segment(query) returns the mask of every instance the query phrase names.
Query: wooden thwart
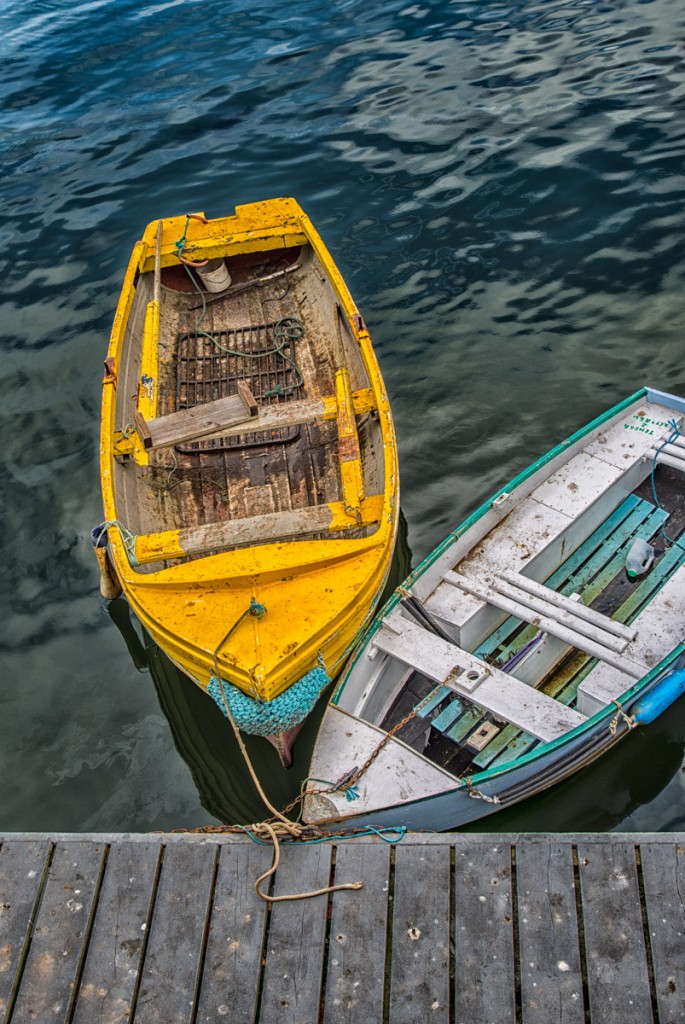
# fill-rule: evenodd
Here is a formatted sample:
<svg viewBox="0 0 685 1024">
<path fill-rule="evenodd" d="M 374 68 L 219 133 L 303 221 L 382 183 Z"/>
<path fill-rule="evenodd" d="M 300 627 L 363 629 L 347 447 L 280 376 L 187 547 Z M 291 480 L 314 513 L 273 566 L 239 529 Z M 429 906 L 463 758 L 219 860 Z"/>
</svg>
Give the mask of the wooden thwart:
<svg viewBox="0 0 685 1024">
<path fill-rule="evenodd" d="M 391 612 L 374 638 L 375 646 L 406 664 L 414 667 L 426 677 L 449 687 L 461 696 L 471 700 L 500 719 L 511 723 L 546 742 L 557 738 L 586 721 L 584 716 L 511 676 L 484 662 L 458 647 L 429 632 L 414 622 Z"/>
<path fill-rule="evenodd" d="M 272 513 L 156 534 L 141 535 L 136 538 L 135 552 L 138 563 L 143 564 L 205 554 L 248 544 L 275 542 L 314 533 L 326 533 L 330 531 L 356 529 L 378 523 L 382 514 L 383 494 L 366 498 L 361 507 L 361 523 L 347 514 L 341 502 Z"/>
<path fill-rule="evenodd" d="M 135 410 L 133 415 L 136 429 L 144 447 L 148 449 L 170 446 L 204 437 L 226 427 L 242 423 L 258 415 L 257 403 L 246 382 L 238 381 L 238 394 L 199 405 L 147 421 L 139 411 Z"/>
</svg>

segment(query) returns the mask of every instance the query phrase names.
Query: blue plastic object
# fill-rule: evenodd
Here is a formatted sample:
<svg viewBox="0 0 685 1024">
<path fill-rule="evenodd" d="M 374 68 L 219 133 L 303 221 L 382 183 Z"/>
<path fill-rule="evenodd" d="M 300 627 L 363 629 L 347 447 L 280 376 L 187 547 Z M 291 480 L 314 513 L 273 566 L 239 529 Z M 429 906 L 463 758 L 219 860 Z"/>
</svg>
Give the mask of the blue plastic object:
<svg viewBox="0 0 685 1024">
<path fill-rule="evenodd" d="M 685 691 L 685 669 L 679 669 L 670 673 L 661 680 L 632 707 L 632 716 L 638 724 L 650 724 L 664 711 L 674 703 Z"/>
</svg>

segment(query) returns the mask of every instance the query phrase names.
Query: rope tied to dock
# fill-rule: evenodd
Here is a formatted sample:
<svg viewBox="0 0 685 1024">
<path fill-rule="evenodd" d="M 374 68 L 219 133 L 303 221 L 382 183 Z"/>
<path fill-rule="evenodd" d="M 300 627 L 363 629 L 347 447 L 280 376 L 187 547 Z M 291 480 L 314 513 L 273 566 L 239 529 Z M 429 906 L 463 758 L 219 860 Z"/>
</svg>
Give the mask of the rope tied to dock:
<svg viewBox="0 0 685 1024">
<path fill-rule="evenodd" d="M 258 895 L 267 902 L 280 902 L 310 898 L 342 890 L 362 888 L 362 882 L 340 883 L 315 891 L 272 897 L 262 892 L 259 884 L 276 872 L 280 859 L 280 847 L 276 829 L 293 840 L 310 835 L 309 827 L 289 819 L 275 808 L 268 799 L 260 782 L 246 748 L 239 729 L 231 712 L 222 680 L 219 675 L 218 680 L 226 714 L 257 791 L 264 804 L 272 815 L 272 819 L 251 827 L 256 831 L 265 830 L 269 836 L 274 846 L 274 856 L 271 868 L 256 880 L 255 889 Z M 218 647 L 214 653 L 215 667 L 217 664 Z M 262 607 L 252 598 L 258 609 Z M 250 612 L 250 608 L 241 618 Z"/>
<path fill-rule="evenodd" d="M 305 899 L 327 894 L 337 891 L 346 890 L 358 890 L 363 887 L 363 883 L 359 881 L 347 883 L 340 883 L 312 891 L 295 894 L 272 896 L 263 892 L 260 887 L 261 883 L 274 874 L 278 867 L 280 860 L 280 846 L 275 829 L 269 822 L 264 822 L 263 826 L 271 837 L 274 847 L 274 858 L 271 867 L 258 878 L 255 883 L 255 891 L 263 900 L 269 903 L 291 901 Z"/>
</svg>

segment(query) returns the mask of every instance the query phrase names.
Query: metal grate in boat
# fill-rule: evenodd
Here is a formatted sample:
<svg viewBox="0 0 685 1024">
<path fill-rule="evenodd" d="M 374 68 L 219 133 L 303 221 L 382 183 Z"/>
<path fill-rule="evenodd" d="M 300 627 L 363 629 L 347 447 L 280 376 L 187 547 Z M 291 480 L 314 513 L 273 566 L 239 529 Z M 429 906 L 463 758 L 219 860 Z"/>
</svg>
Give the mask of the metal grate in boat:
<svg viewBox="0 0 685 1024">
<path fill-rule="evenodd" d="M 295 368 L 295 338 L 281 339 L 278 352 L 274 344 L 274 329 L 280 321 L 268 323 L 210 332 L 218 345 L 205 335 L 192 332 L 180 334 L 177 352 L 176 410 L 186 409 L 237 393 L 237 384 L 240 379 L 247 383 L 261 407 L 304 398 L 304 388 L 299 384 Z M 236 436 L 208 439 L 178 445 L 177 450 L 187 454 L 211 452 L 284 443 L 295 440 L 300 435 L 300 427 L 296 425 L 267 431 L 256 431 Z"/>
</svg>

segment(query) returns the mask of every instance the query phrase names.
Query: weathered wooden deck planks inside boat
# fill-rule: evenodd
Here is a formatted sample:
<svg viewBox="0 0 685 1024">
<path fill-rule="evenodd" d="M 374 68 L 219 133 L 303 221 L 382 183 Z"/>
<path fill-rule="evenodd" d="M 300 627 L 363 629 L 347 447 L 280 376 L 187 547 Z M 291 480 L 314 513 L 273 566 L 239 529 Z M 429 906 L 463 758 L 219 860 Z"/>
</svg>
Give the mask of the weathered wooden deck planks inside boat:
<svg viewBox="0 0 685 1024">
<path fill-rule="evenodd" d="M 278 898 L 336 883 L 362 882 L 362 891 L 337 891 L 321 897 L 268 904 L 255 893 L 255 880 L 270 867 L 273 850 L 234 836 L 162 835 L 0 835 L 0 1015 L 5 1024 L 54 1021 L 58 1024 L 213 1024 L 225 1020 L 247 1024 L 414 1024 L 423 1020 L 439 1024 L 675 1024 L 685 1019 L 683 992 L 685 985 L 685 836 L 681 833 L 624 835 L 406 835 L 396 846 L 369 836 L 314 845 L 282 844 L 280 864 L 265 891 Z"/>
<path fill-rule="evenodd" d="M 106 598 L 122 590 L 143 626 L 180 669 L 209 693 L 243 730 L 271 738 L 287 764 L 291 738 L 327 683 L 337 673 L 379 599 L 389 570 L 398 522 L 398 467 L 391 413 L 369 333 L 335 265 L 307 216 L 293 199 L 278 199 L 238 207 L 235 216 L 209 220 L 199 213 L 152 222 L 133 251 L 116 312 L 102 385 L 101 474 L 105 522 L 92 533 Z"/>
<path fill-rule="evenodd" d="M 685 439 L 681 433 L 685 399 L 644 388 L 567 439 L 511 482 L 455 529 L 392 596 L 357 647 L 324 715 L 311 766 L 309 785 L 303 820 L 330 828 L 346 825 L 394 825 L 439 830 L 457 827 L 539 792 L 590 763 L 639 724 L 651 722 L 685 692 Z"/>
</svg>

